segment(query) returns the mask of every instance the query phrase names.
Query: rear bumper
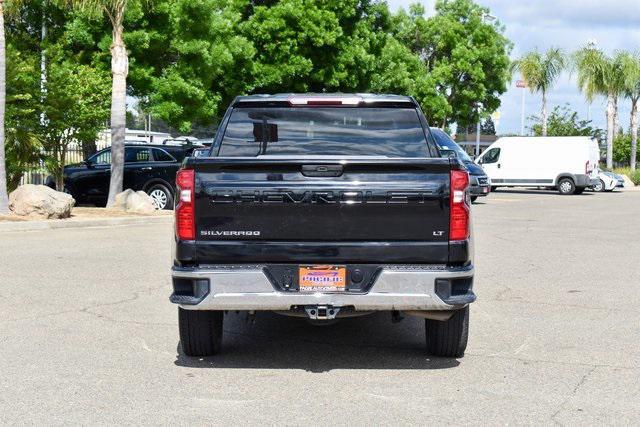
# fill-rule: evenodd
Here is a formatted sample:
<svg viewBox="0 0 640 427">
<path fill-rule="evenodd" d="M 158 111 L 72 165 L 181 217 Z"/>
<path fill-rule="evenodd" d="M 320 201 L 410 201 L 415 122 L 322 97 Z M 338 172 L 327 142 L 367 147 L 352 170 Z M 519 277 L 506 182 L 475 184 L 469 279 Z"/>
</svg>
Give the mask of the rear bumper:
<svg viewBox="0 0 640 427">
<path fill-rule="evenodd" d="M 590 187 L 592 184 L 592 180 L 590 176 L 585 174 L 577 174 L 573 176 L 576 188 L 577 187 Z"/>
<path fill-rule="evenodd" d="M 218 265 L 214 266 L 187 269 L 174 266 L 172 273 L 174 291 L 170 298 L 172 302 L 186 309 L 197 310 L 227 310 L 286 311 L 305 306 L 314 306 L 323 305 L 337 307 L 348 307 L 358 311 L 425 310 L 451 310 L 463 307 L 476 299 L 473 289 L 473 267 L 455 268 L 446 268 L 442 266 L 412 265 L 392 265 L 382 266 L 382 270 L 370 290 L 365 293 L 315 293 L 287 292 L 277 290 L 265 274 L 262 265 Z"/>
</svg>

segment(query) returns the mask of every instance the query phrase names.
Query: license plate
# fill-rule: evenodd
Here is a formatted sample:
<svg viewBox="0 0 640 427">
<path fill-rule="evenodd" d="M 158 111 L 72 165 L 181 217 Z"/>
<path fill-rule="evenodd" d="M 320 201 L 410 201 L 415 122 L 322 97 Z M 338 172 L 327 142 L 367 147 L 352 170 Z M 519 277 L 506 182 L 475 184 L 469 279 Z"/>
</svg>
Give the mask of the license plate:
<svg viewBox="0 0 640 427">
<path fill-rule="evenodd" d="M 299 267 L 299 291 L 328 292 L 340 292 L 346 290 L 346 266 L 324 265 L 308 265 Z"/>
</svg>

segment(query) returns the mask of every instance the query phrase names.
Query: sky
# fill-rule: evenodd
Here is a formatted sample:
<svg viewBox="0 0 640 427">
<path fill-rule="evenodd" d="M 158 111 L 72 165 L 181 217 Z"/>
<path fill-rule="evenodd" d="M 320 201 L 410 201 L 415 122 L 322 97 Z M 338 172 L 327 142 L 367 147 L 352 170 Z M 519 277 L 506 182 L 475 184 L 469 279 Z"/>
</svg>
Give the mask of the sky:
<svg viewBox="0 0 640 427">
<path fill-rule="evenodd" d="M 640 51 L 640 0 L 531 0 L 527 1 L 499 0 L 476 0 L 476 2 L 490 9 L 490 14 L 498 19 L 505 27 L 507 36 L 514 44 L 511 56 L 514 60 L 524 52 L 537 48 L 542 51 L 552 47 L 558 47 L 569 52 L 577 49 L 590 41 L 595 41 L 599 47 L 609 53 L 619 50 Z M 575 77 L 568 73 L 564 73 L 548 96 L 550 110 L 556 105 L 570 104 L 571 108 L 579 113 L 580 118 L 593 120 L 593 124 L 601 128 L 606 128 L 605 114 L 606 100 L 597 98 L 590 108 L 577 87 Z M 514 86 L 518 76 L 515 76 L 507 92 L 501 97 L 500 120 L 496 127 L 499 134 L 519 133 L 521 125 L 521 107 L 523 90 Z M 527 89 L 525 96 L 525 117 L 539 113 L 541 105 L 540 94 L 531 94 Z M 626 130 L 629 122 L 630 101 L 620 100 L 620 123 Z M 387 0 L 391 10 L 395 11 L 402 7 L 406 9 L 416 0 Z M 419 0 L 429 14 L 433 13 L 434 0 Z"/>
</svg>

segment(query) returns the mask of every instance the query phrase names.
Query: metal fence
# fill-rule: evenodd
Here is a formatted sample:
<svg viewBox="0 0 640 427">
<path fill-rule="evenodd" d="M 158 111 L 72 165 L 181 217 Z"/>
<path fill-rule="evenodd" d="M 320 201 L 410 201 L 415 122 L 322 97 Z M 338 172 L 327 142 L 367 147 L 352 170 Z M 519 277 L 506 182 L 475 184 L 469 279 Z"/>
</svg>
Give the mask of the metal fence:
<svg viewBox="0 0 640 427">
<path fill-rule="evenodd" d="M 44 185 L 48 176 L 53 174 L 47 169 L 45 159 L 53 157 L 54 153 L 50 151 L 43 151 L 41 153 L 41 159 L 39 162 L 29 165 L 26 171 L 21 178 L 20 185 L 29 184 Z M 67 165 L 81 162 L 85 160 L 85 155 L 83 149 L 74 147 L 69 149 L 66 154 L 65 163 Z M 97 144 L 96 150 L 98 151 L 107 147 L 107 144 L 103 143 L 101 144 Z"/>
</svg>

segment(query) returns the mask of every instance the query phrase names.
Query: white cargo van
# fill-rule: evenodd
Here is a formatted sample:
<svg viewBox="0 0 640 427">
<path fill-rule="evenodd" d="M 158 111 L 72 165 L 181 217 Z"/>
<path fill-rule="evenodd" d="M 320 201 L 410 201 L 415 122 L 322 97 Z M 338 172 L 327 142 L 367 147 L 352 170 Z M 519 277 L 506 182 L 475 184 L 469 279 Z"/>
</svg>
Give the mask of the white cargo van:
<svg viewBox="0 0 640 427">
<path fill-rule="evenodd" d="M 491 145 L 476 159 L 476 163 L 481 165 L 490 179 L 493 187 L 540 187 L 557 188 L 560 194 L 581 194 L 597 177 L 600 156 L 597 141 L 589 137 L 501 137 Z"/>
</svg>

